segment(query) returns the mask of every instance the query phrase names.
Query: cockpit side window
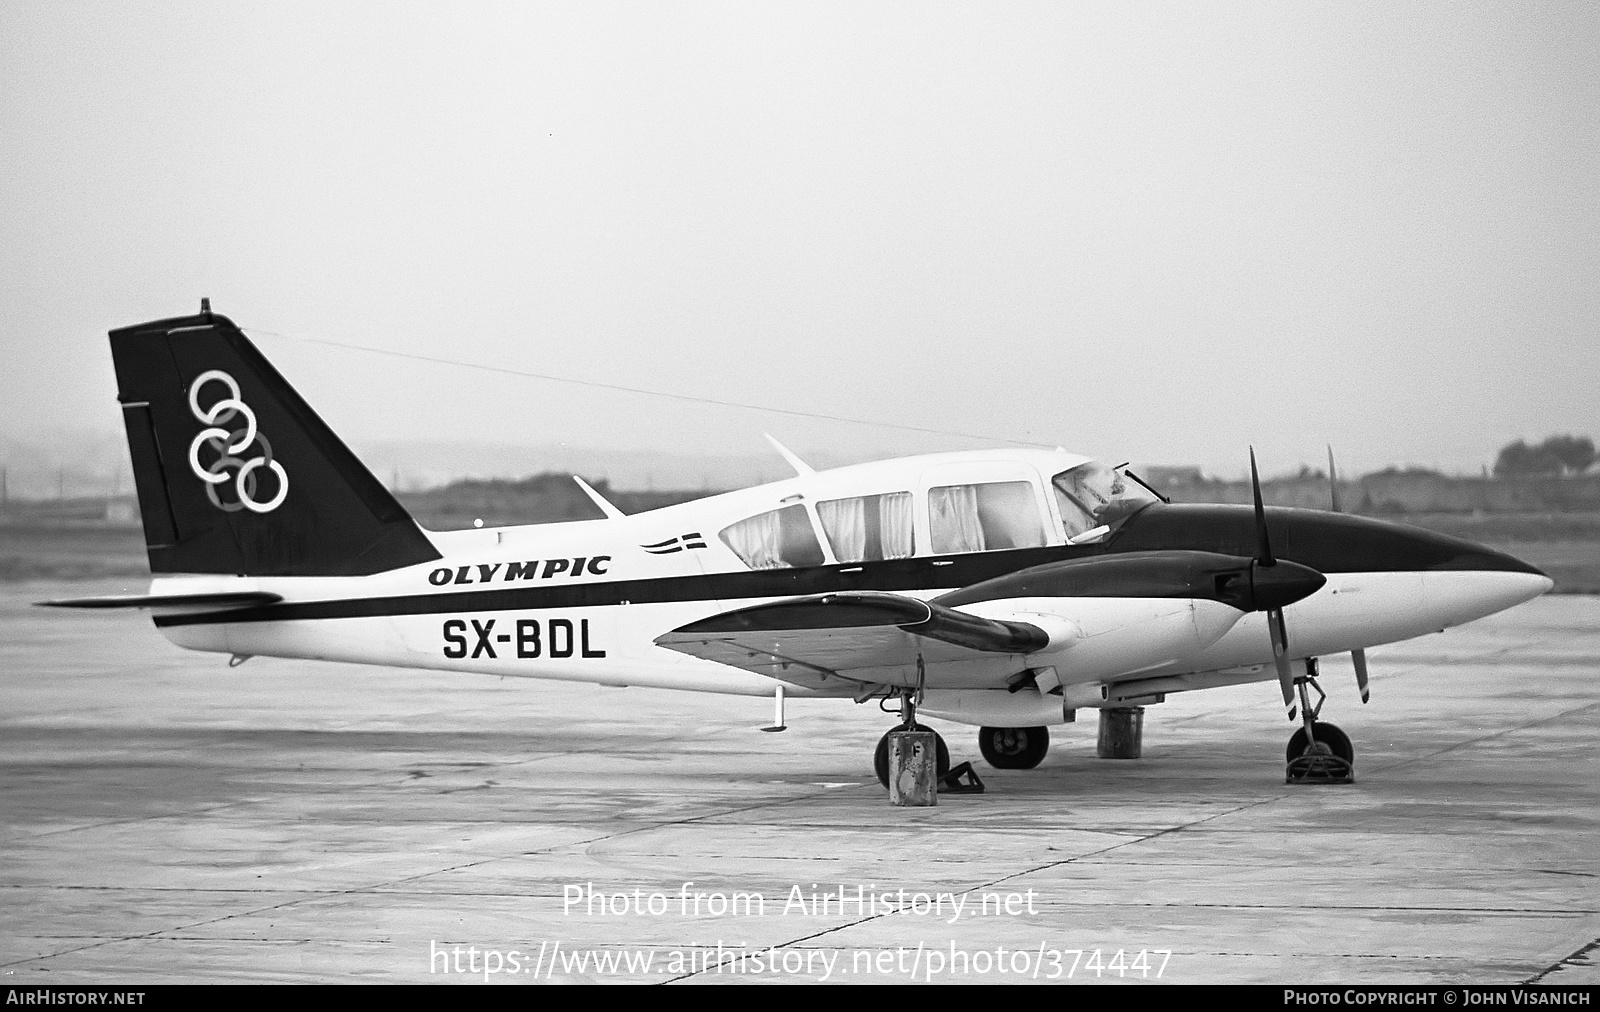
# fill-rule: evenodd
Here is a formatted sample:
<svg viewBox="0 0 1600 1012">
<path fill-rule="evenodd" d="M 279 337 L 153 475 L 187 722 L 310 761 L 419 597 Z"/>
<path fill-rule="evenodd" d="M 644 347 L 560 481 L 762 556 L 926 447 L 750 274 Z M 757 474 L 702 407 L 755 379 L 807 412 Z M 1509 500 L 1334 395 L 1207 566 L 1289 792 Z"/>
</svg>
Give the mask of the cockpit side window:
<svg viewBox="0 0 1600 1012">
<path fill-rule="evenodd" d="M 797 568 L 823 565 L 825 558 L 804 505 L 796 504 L 736 522 L 718 533 L 721 540 L 752 569 Z"/>
<path fill-rule="evenodd" d="M 1066 537 L 1070 539 L 1103 526 L 1114 529 L 1135 512 L 1156 500 L 1151 494 L 1116 470 L 1100 462 L 1091 461 L 1053 476 L 1052 486 L 1062 518 Z"/>
<path fill-rule="evenodd" d="M 843 499 L 821 501 L 817 503 L 818 515 L 837 560 L 842 563 L 905 558 L 914 554 L 913 495 L 907 491 Z"/>
<path fill-rule="evenodd" d="M 934 554 L 948 554 L 1041 546 L 1045 544 L 1045 532 L 1032 482 L 1014 481 L 936 487 L 929 489 L 930 532 Z"/>
</svg>

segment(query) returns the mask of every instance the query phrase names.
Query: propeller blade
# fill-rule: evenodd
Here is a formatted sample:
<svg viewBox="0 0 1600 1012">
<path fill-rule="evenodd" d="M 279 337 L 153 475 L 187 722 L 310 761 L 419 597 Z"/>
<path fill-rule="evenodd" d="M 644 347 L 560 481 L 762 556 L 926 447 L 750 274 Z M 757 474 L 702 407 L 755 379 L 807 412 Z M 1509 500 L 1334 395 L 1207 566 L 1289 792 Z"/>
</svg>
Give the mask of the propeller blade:
<svg viewBox="0 0 1600 1012">
<path fill-rule="evenodd" d="M 1291 722 L 1295 720 L 1296 714 L 1294 682 L 1288 654 L 1288 637 L 1282 609 L 1274 609 L 1268 613 L 1268 625 L 1272 643 L 1274 658 L 1287 715 Z"/>
<path fill-rule="evenodd" d="M 1327 450 L 1329 469 L 1330 495 L 1331 508 L 1332 512 L 1341 512 L 1337 484 L 1337 478 L 1333 452 L 1330 444 L 1327 444 Z"/>
<path fill-rule="evenodd" d="M 1276 605 L 1266 612 L 1274 659 L 1288 719 L 1293 722 L 1296 716 L 1294 676 L 1290 665 L 1288 636 L 1282 604 L 1272 603 Z M 1251 475 L 1258 542 L 1258 556 L 1252 569 L 1253 591 L 1258 582 L 1266 588 L 1279 581 L 1257 578 L 1265 576 L 1262 570 L 1273 571 L 1278 563 L 1272 553 L 1266 522 L 1264 504 L 1253 445 L 1250 449 Z M 1305 569 L 1307 573 L 1322 581 L 1309 584 L 1309 592 L 1315 592 L 1327 579 L 1313 570 Z M 1299 590 L 1285 587 L 1271 589 Z"/>
<path fill-rule="evenodd" d="M 1258 562 L 1261 566 L 1270 567 L 1276 564 L 1271 548 L 1265 518 L 1264 505 L 1253 446 L 1250 448 L 1251 474 L 1258 541 Z"/>
<path fill-rule="evenodd" d="M 1369 703 L 1368 671 L 1365 653 L 1364 649 L 1354 649 L 1351 654 L 1355 670 L 1357 684 L 1363 704 Z"/>
</svg>

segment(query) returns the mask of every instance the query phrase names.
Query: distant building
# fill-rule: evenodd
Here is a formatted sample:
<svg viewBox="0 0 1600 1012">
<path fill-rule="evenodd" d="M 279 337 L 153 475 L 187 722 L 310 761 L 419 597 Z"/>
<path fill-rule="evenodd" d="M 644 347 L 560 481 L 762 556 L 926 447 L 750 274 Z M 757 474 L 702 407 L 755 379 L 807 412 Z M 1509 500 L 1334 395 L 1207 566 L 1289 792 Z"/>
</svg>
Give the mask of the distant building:
<svg viewBox="0 0 1600 1012">
<path fill-rule="evenodd" d="M 121 525 L 135 525 L 139 523 L 140 517 L 136 500 L 130 497 L 116 497 L 107 500 L 105 510 L 105 521 L 110 524 Z"/>
<path fill-rule="evenodd" d="M 1205 479 L 1199 467 L 1189 466 L 1152 465 L 1140 470 L 1140 475 L 1157 487 L 1168 487 L 1194 485 L 1204 483 Z"/>
</svg>

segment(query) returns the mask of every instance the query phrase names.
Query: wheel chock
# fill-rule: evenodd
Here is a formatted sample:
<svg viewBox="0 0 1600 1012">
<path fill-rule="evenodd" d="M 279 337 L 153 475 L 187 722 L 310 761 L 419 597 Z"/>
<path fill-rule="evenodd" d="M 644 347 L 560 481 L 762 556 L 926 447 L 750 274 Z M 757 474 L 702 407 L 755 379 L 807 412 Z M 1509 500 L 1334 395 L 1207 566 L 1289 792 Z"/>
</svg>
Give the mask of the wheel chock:
<svg viewBox="0 0 1600 1012">
<path fill-rule="evenodd" d="M 1306 754 L 1288 762 L 1286 768 L 1286 784 L 1346 784 L 1355 782 L 1353 765 L 1340 757 L 1330 754 Z"/>
<path fill-rule="evenodd" d="M 957 766 L 950 768 L 946 774 L 939 778 L 938 793 L 945 794 L 980 794 L 985 792 L 985 786 L 977 774 L 971 762 L 964 762 Z"/>
</svg>

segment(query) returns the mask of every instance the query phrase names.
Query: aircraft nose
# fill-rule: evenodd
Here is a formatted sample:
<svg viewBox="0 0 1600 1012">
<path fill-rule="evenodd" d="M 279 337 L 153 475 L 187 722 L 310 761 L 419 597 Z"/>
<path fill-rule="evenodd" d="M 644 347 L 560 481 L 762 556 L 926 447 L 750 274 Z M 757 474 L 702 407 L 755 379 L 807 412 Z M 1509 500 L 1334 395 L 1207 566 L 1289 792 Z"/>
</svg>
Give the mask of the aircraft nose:
<svg viewBox="0 0 1600 1012">
<path fill-rule="evenodd" d="M 1466 570 L 1485 572 L 1498 572 L 1533 577 L 1545 581 L 1547 590 L 1554 585 L 1553 581 L 1539 569 L 1505 552 L 1464 541 L 1457 541 L 1463 547 L 1448 562 L 1430 567 L 1435 569 Z"/>
<path fill-rule="evenodd" d="M 1529 601 L 1551 590 L 1555 581 L 1529 566 L 1524 571 L 1478 569 L 1474 570 L 1434 571 L 1423 574 L 1426 601 L 1442 618 L 1444 624 L 1453 625 L 1483 617 Z"/>
<path fill-rule="evenodd" d="M 1535 598 L 1553 590 L 1555 583 L 1553 579 L 1541 573 L 1527 575 L 1527 585 L 1523 589 L 1524 596 L 1516 603 L 1521 603 Z"/>
</svg>

